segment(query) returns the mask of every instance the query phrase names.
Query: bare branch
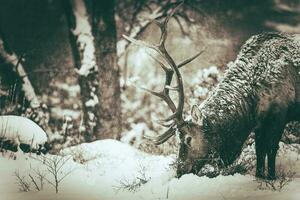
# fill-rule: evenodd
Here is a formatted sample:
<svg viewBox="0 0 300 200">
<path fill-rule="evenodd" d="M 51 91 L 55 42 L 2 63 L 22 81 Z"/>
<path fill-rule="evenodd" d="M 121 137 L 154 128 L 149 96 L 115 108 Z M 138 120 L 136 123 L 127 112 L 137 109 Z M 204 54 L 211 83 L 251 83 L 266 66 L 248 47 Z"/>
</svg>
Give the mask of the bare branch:
<svg viewBox="0 0 300 200">
<path fill-rule="evenodd" d="M 27 192 L 31 190 L 30 187 L 30 182 L 26 181 L 25 178 L 26 177 L 21 177 L 20 173 L 18 172 L 20 171 L 15 171 L 14 174 L 17 179 L 18 182 L 17 182 L 20 188 L 19 187 L 20 191 L 22 191 Z"/>
<path fill-rule="evenodd" d="M 150 13 L 147 18 L 146 18 L 136 26 L 134 27 L 132 26 L 129 33 L 128 33 L 130 38 L 137 38 L 149 25 L 153 23 L 153 20 L 157 20 L 162 18 L 162 17 L 166 16 L 168 11 L 169 11 L 171 5 L 169 0 L 164 2 L 164 5 L 159 5 L 156 9 L 152 11 L 152 10 L 147 3 L 145 7 L 150 11 Z M 118 56 L 121 57 L 127 49 L 130 44 L 125 40 L 121 40 L 117 43 L 121 44 L 119 49 L 118 47 Z"/>
<path fill-rule="evenodd" d="M 69 175 L 75 170 L 71 170 L 69 171 L 63 175 L 59 180 L 58 178 L 58 183 L 59 183 Z"/>
<path fill-rule="evenodd" d="M 40 189 L 35 180 L 31 174 L 29 174 L 29 176 L 31 180 L 35 186 L 38 191 L 40 191 Z"/>
</svg>

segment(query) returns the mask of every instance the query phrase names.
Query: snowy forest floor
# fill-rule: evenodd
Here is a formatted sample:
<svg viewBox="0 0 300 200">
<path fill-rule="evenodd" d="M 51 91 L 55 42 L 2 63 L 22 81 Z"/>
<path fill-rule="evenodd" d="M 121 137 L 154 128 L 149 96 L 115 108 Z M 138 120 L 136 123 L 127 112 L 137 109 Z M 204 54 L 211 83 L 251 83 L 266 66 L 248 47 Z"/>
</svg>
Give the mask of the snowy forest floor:
<svg viewBox="0 0 300 200">
<path fill-rule="evenodd" d="M 74 200 L 81 199 L 85 199 L 89 200 L 96 199 L 179 199 L 223 200 L 230 199 L 285 199 L 294 200 L 299 199 L 300 189 L 300 165 L 299 154 L 300 144 L 288 145 L 281 143 L 277 161 L 278 168 L 280 167 L 293 173 L 293 178 L 281 189 L 276 185 L 277 190 L 272 189 L 272 185 L 265 182 L 256 180 L 254 176 L 250 175 L 242 175 L 238 174 L 227 176 L 220 175 L 215 178 L 201 177 L 195 175 L 189 174 L 183 176 L 179 179 L 175 178 L 175 170 L 172 164 L 176 158 L 175 154 L 167 156 L 157 156 L 144 153 L 126 144 L 113 140 L 103 140 L 87 144 L 87 143 L 72 147 L 63 149 L 60 153 L 61 156 L 49 155 L 44 156 L 45 162 L 42 161 L 43 156 L 31 155 L 20 153 L 16 154 L 15 160 L 7 153 L 0 155 L 0 200 L 28 199 L 39 200 L 62 199 L 60 200 L 70 199 Z M 68 175 L 58 184 L 58 195 L 48 181 L 53 182 L 53 175 L 48 171 L 45 163 L 55 161 L 59 161 L 57 173 L 59 178 Z M 41 188 L 37 174 L 44 174 L 44 190 L 38 191 L 30 178 L 30 175 L 36 182 L 38 187 Z M 16 173 L 27 186 L 27 192 L 21 191 L 20 181 L 17 180 Z"/>
</svg>

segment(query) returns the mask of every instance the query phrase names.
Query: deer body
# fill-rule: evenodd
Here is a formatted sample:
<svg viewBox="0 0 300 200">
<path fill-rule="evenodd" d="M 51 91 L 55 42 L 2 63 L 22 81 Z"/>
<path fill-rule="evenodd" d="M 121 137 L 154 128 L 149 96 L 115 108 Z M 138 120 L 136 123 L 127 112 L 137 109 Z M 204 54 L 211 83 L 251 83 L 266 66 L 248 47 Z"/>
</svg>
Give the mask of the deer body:
<svg viewBox="0 0 300 200">
<path fill-rule="evenodd" d="M 288 35 L 276 33 L 266 33 L 251 37 L 244 45 L 237 58 L 234 63 L 230 64 L 228 69 L 220 83 L 208 98 L 203 102 L 197 111 L 197 107 L 192 114 L 200 126 L 208 144 L 213 145 L 215 150 L 226 165 L 232 164 L 234 160 L 238 157 L 242 149 L 243 144 L 252 130 L 255 132 L 257 163 L 256 175 L 259 177 L 264 177 L 265 166 L 265 159 L 267 156 L 268 164 L 268 178 L 275 178 L 275 160 L 279 142 L 285 126 L 289 121 L 300 120 L 300 43 L 297 35 Z"/>
</svg>

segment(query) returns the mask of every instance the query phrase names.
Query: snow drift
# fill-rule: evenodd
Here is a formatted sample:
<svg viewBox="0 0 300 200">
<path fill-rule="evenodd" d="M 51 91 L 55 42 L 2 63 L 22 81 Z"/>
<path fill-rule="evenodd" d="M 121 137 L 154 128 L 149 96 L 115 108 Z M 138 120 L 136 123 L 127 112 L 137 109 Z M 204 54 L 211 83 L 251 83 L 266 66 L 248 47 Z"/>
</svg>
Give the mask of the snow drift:
<svg viewBox="0 0 300 200">
<path fill-rule="evenodd" d="M 47 134 L 35 123 L 29 119 L 24 117 L 9 115 L 5 116 L 0 116 L 0 148 L 5 148 L 6 146 L 10 150 L 16 151 L 18 147 L 22 144 L 24 145 L 28 145 L 31 149 L 35 149 L 37 150 L 42 148 L 47 142 Z"/>
<path fill-rule="evenodd" d="M 286 145 L 281 142 L 278 163 L 282 163 L 285 170 L 292 170 L 296 173 L 292 180 L 284 187 L 279 191 L 268 187 L 265 182 L 257 181 L 254 176 L 236 174 L 232 176 L 219 176 L 215 178 L 201 177 L 191 174 L 184 175 L 179 179 L 175 178 L 175 171 L 172 165 L 175 159 L 175 155 L 163 156 L 159 156 L 143 153 L 129 145 L 113 140 L 104 140 L 83 144 L 65 149 L 61 151 L 59 157 L 73 157 L 62 167 L 64 173 L 73 170 L 71 174 L 61 183 L 58 195 L 56 194 L 52 187 L 46 184 L 44 190 L 36 192 L 33 186 L 31 191 L 27 192 L 19 192 L 15 177 L 13 175 L 14 171 L 19 171 L 26 179 L 33 169 L 46 170 L 44 164 L 38 161 L 31 156 L 25 155 L 18 156 L 16 161 L 4 157 L 0 157 L 0 188 L 1 200 L 26 199 L 31 199 L 35 200 L 40 199 L 46 200 L 51 199 L 71 200 L 84 199 L 92 200 L 135 199 L 169 199 L 174 200 L 191 199 L 200 199 L 204 200 L 209 199 L 219 200 L 228 199 L 255 199 L 259 200 L 272 199 L 284 199 L 295 200 L 299 198 L 300 186 L 300 171 L 299 150 L 300 145 Z M 136 186 L 135 190 L 131 190 L 125 184 Z M 44 155 L 49 159 L 56 156 L 52 155 Z M 47 174 L 48 178 L 51 179 L 51 174 Z"/>
</svg>

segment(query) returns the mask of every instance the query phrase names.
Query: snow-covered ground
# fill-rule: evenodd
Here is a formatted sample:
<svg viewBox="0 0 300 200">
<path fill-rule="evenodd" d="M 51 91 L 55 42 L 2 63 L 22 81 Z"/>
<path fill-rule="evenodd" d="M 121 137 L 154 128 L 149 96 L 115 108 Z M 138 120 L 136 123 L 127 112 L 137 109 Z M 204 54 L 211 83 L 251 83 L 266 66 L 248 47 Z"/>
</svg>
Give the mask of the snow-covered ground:
<svg viewBox="0 0 300 200">
<path fill-rule="evenodd" d="M 285 169 L 290 170 L 296 173 L 293 180 L 289 183 L 280 191 L 273 191 L 262 184 L 261 186 L 265 190 L 259 189 L 260 183 L 256 181 L 254 177 L 250 175 L 219 176 L 215 178 L 200 177 L 190 174 L 182 176 L 180 179 L 175 178 L 175 173 L 174 169 L 171 165 L 174 161 L 176 155 L 164 156 L 159 156 L 143 153 L 128 145 L 114 140 L 103 140 L 87 144 L 87 143 L 62 150 L 60 154 L 63 158 L 52 155 L 46 155 L 47 160 L 61 159 L 66 162 L 59 171 L 58 176 L 62 176 L 67 173 L 72 172 L 60 183 L 58 195 L 55 190 L 49 183 L 45 182 L 45 188 L 41 191 L 37 191 L 32 183 L 30 192 L 21 192 L 17 183 L 18 182 L 14 173 L 18 172 L 21 177 L 25 180 L 29 180 L 29 174 L 34 177 L 36 171 L 42 172 L 47 171 L 46 165 L 36 159 L 35 155 L 25 155 L 22 153 L 18 153 L 16 160 L 11 159 L 7 154 L 0 156 L 0 200 L 28 199 L 39 200 L 62 199 L 60 200 L 70 199 L 74 200 L 81 199 L 106 199 L 110 200 L 115 199 L 199 199 L 203 200 L 207 199 L 211 200 L 238 199 L 281 199 L 298 200 L 300 193 L 300 167 L 299 154 L 296 150 L 299 146 L 295 145 L 287 150 L 283 150 L 285 145 L 281 144 L 281 149 L 279 156 L 278 163 L 282 163 Z M 124 186 L 129 183 L 130 186 L 135 184 L 141 186 L 128 191 Z M 46 176 L 48 180 L 52 181 L 50 172 Z"/>
</svg>

